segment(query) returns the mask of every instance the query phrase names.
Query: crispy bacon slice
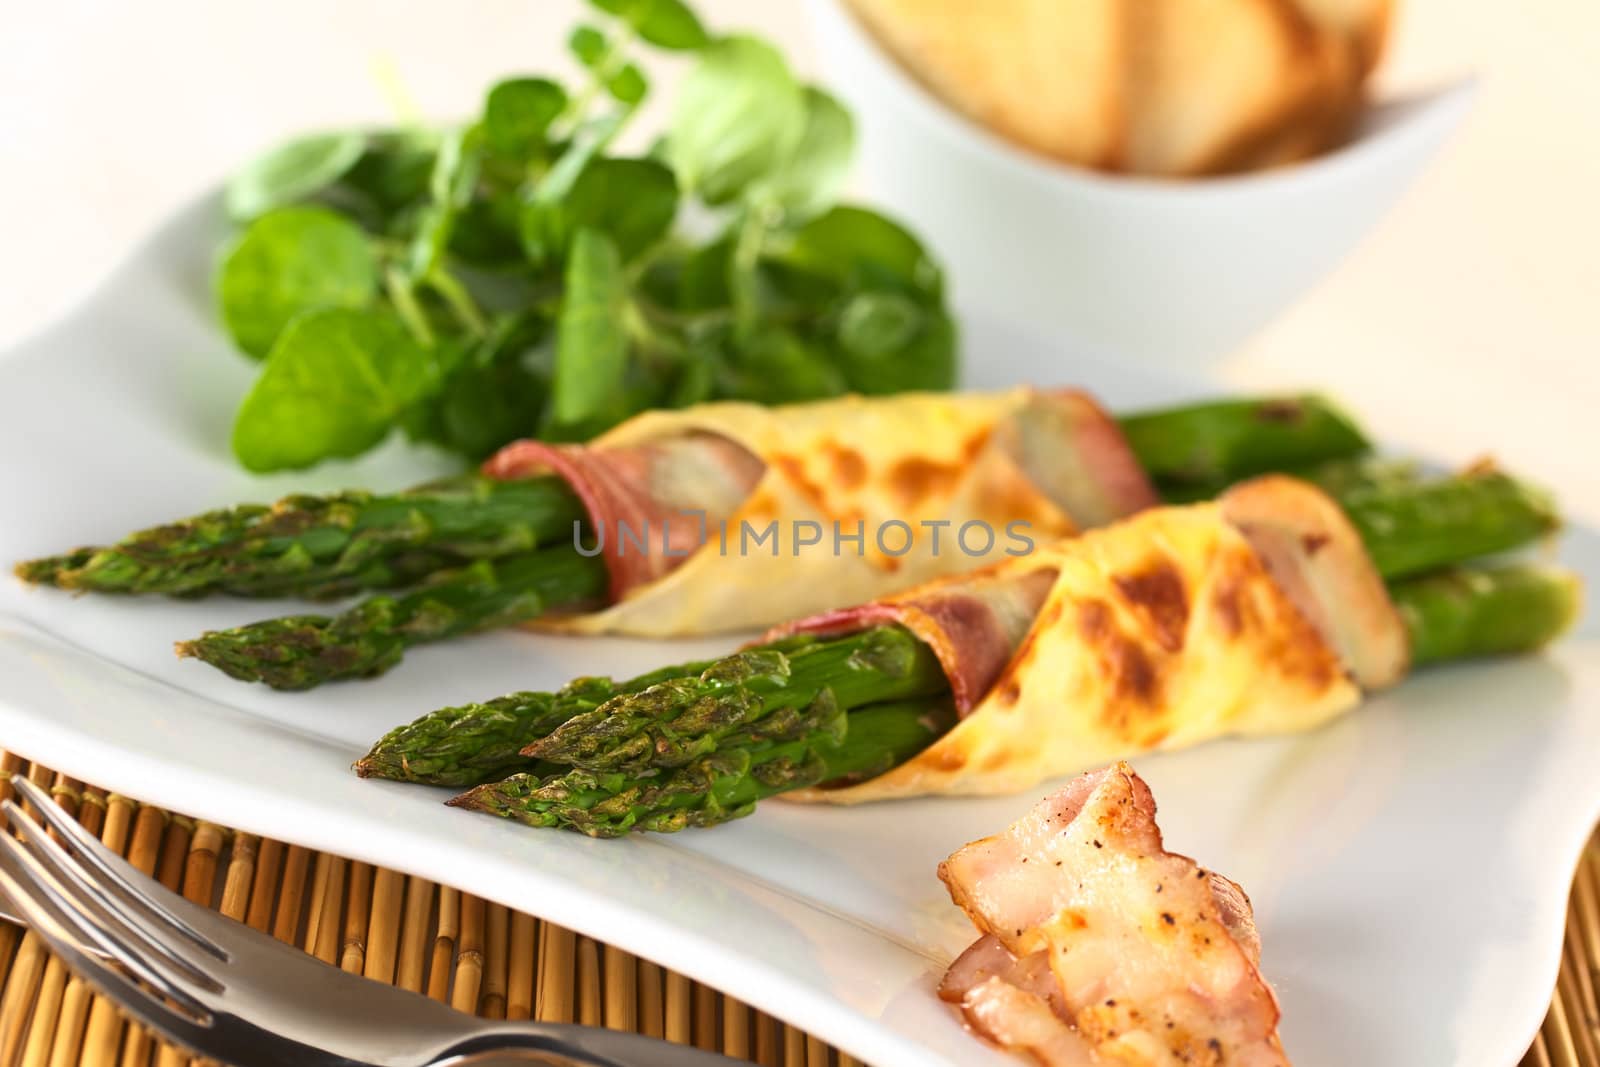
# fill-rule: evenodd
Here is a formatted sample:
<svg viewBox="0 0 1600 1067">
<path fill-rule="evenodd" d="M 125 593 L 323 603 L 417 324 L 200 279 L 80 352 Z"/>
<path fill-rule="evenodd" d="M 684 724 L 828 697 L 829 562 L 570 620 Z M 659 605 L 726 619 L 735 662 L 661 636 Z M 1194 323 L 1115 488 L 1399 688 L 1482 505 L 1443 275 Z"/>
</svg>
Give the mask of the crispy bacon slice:
<svg viewBox="0 0 1600 1067">
<path fill-rule="evenodd" d="M 938 869 L 955 902 L 964 909 L 983 935 L 948 971 L 940 994 L 959 1003 L 973 1029 L 1004 1047 L 1027 1053 L 1046 1066 L 1102 1063 L 1133 1065 L 1205 1064 L 1214 1067 L 1288 1067 L 1277 1033 L 1278 1005 L 1257 969 L 1259 947 L 1248 900 L 1237 885 L 1164 848 L 1149 788 L 1125 762 L 1079 777 L 1002 832 L 957 850 Z"/>
<path fill-rule="evenodd" d="M 1100 1061 L 1085 1040 L 1054 1011 L 1045 999 L 999 977 L 991 977 L 969 990 L 962 1000 L 964 1016 L 975 1031 L 1001 1047 L 1026 1054 L 1047 1067 L 1091 1067 Z"/>
</svg>

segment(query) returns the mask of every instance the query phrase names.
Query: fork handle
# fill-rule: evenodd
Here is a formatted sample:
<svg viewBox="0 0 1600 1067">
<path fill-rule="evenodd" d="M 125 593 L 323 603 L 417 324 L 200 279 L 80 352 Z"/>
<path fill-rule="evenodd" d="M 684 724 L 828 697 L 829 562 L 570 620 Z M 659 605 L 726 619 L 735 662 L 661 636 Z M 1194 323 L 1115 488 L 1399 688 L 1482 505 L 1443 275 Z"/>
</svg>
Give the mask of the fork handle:
<svg viewBox="0 0 1600 1067">
<path fill-rule="evenodd" d="M 678 1045 L 644 1035 L 571 1024 L 541 1023 L 514 1024 L 490 1023 L 428 1058 L 425 1067 L 531 1067 L 536 1064 L 551 1067 L 748 1067 L 747 1063 L 689 1046 Z"/>
</svg>

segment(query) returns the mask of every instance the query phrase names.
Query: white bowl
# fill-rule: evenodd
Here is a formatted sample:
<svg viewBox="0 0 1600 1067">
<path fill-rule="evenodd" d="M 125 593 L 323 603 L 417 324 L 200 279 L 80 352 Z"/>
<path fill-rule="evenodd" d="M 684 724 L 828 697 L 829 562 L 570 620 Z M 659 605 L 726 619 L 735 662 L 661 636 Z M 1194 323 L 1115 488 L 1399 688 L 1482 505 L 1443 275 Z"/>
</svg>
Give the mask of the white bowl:
<svg viewBox="0 0 1600 1067">
<path fill-rule="evenodd" d="M 1184 181 L 1102 175 L 1030 154 L 981 128 L 933 98 L 867 35 L 839 0 L 808 0 L 820 56 L 833 90 L 851 106 L 859 123 L 859 168 L 872 200 L 916 229 L 945 263 L 958 302 L 1017 318 L 1061 336 L 1064 343 L 1150 362 L 1204 362 L 1227 355 L 1332 268 L 1380 218 L 1464 117 L 1475 91 L 1470 81 L 1417 97 L 1375 105 L 1352 143 L 1310 162 L 1252 175 Z"/>
</svg>

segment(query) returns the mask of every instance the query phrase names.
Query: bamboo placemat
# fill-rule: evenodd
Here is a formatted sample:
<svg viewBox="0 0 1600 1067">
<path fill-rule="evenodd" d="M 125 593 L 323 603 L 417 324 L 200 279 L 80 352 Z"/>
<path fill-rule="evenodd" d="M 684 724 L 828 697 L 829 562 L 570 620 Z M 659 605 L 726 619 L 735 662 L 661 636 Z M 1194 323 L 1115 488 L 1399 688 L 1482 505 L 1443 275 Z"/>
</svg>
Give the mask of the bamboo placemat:
<svg viewBox="0 0 1600 1067">
<path fill-rule="evenodd" d="M 74 780 L 0 751 L 0 799 L 11 798 L 10 776 L 21 774 L 47 789 L 103 842 L 175 891 L 360 975 L 420 992 L 482 1017 L 580 1022 L 642 1032 L 773 1067 L 859 1067 L 855 1059 L 716 990 L 600 942 L 446 886 L 164 811 Z M 189 1058 L 129 1020 L 68 972 L 30 932 L 0 922 L 0 1066 L 181 1067 Z M 1597 834 L 1579 866 L 1570 903 L 1559 983 L 1541 1031 L 1520 1067 L 1600 1067 L 1600 838 Z"/>
</svg>

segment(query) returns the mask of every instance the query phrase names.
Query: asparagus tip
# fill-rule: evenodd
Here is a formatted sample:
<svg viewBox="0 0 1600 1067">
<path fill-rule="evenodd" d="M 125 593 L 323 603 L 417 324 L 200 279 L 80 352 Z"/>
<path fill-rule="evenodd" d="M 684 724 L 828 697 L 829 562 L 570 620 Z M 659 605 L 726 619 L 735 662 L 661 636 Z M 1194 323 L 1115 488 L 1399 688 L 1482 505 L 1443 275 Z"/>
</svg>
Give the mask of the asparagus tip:
<svg viewBox="0 0 1600 1067">
<path fill-rule="evenodd" d="M 479 786 L 448 798 L 445 802 L 446 805 L 475 811 L 487 811 L 487 808 L 477 795 L 487 787 Z"/>
<path fill-rule="evenodd" d="M 405 781 L 412 780 L 408 758 L 405 753 L 385 753 L 376 747 L 352 764 L 352 769 L 358 777 Z"/>
<path fill-rule="evenodd" d="M 353 762 L 352 769 L 357 776 L 363 778 L 379 777 L 384 778 L 393 778 L 397 776 L 389 772 L 383 765 L 383 761 L 377 758 L 375 753 L 370 753 Z"/>
<path fill-rule="evenodd" d="M 86 549 L 68 554 L 21 561 L 13 565 L 13 574 L 22 581 L 37 585 L 49 585 L 65 588 L 71 588 L 70 574 L 83 566 L 86 559 Z"/>
</svg>

